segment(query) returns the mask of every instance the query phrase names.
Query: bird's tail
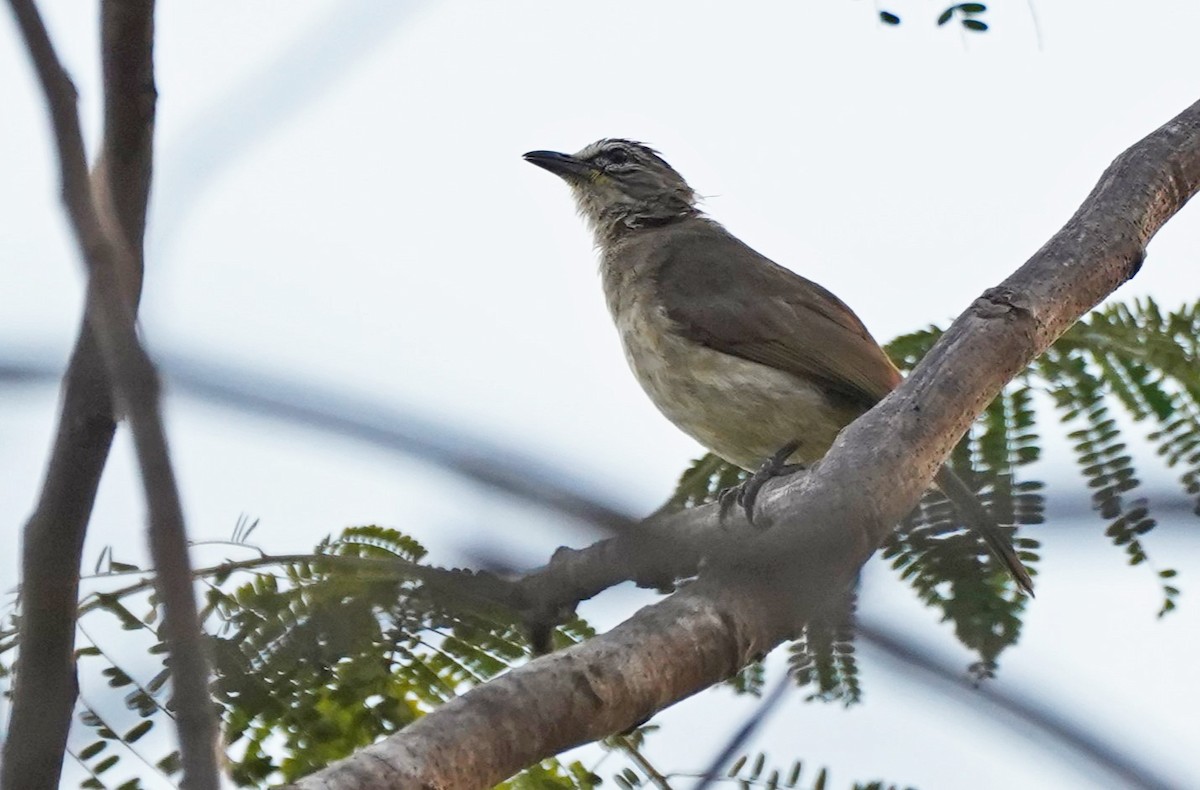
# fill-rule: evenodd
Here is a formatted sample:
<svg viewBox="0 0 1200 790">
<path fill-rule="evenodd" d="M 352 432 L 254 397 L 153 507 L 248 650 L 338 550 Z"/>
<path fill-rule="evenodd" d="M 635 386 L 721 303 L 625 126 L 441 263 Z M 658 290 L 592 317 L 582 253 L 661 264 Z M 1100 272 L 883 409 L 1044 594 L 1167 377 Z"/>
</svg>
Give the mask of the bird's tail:
<svg viewBox="0 0 1200 790">
<path fill-rule="evenodd" d="M 1010 536 L 1001 528 L 979 500 L 973 490 L 947 466 L 943 466 L 935 477 L 936 485 L 951 501 L 968 526 L 981 536 L 994 556 L 1005 565 L 1021 590 L 1032 597 L 1033 593 L 1032 578 L 1015 551 Z"/>
</svg>

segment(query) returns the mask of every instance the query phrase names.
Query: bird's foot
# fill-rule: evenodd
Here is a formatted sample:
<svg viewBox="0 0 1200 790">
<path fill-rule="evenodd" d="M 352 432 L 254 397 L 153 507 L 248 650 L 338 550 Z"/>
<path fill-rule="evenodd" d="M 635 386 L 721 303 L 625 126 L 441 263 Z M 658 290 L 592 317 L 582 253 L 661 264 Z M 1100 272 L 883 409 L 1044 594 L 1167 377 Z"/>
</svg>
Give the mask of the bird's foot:
<svg viewBox="0 0 1200 790">
<path fill-rule="evenodd" d="M 800 441 L 793 441 L 784 446 L 773 455 L 757 470 L 739 484 L 726 489 L 719 494 L 720 512 L 722 519 L 734 504 L 742 508 L 748 521 L 755 526 L 760 526 L 755 522 L 754 507 L 758 496 L 765 483 L 770 479 L 804 469 L 804 465 L 787 463 L 787 459 L 798 449 Z"/>
</svg>

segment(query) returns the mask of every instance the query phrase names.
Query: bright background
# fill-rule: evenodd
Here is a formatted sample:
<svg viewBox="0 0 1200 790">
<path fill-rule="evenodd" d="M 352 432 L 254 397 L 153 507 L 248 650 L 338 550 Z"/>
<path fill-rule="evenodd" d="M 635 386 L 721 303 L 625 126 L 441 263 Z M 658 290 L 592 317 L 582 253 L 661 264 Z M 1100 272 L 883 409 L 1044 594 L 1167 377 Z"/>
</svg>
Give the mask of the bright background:
<svg viewBox="0 0 1200 790">
<path fill-rule="evenodd" d="M 705 208 L 760 251 L 831 288 L 856 309 L 881 340 L 952 316 L 1027 258 L 1069 217 L 1114 155 L 1198 99 L 1200 6 L 1183 0 L 1112 4 L 1072 1 L 995 4 L 984 36 L 932 25 L 944 3 L 883 3 L 906 21 L 895 29 L 877 23 L 878 6 L 859 0 L 750 4 L 726 2 L 373 2 L 213 0 L 160 5 L 156 51 L 160 105 L 142 328 L 155 352 L 299 383 L 353 402 L 375 403 L 529 458 L 591 493 L 639 513 L 657 506 L 697 447 L 658 415 L 628 374 L 601 298 L 590 240 L 561 183 L 520 160 L 526 149 L 575 150 L 603 135 L 648 140 L 706 197 Z M 1157 622 L 1158 589 L 1150 569 L 1130 569 L 1100 535 L 1060 442 L 1051 438 L 1045 470 L 1063 515 L 1040 531 L 1045 557 L 1022 644 L 1003 657 L 1000 687 L 1038 698 L 1147 762 L 1180 787 L 1200 782 L 1200 686 L 1194 671 L 1200 622 L 1193 591 L 1200 570 L 1196 520 L 1169 521 L 1146 540 L 1154 562 L 1182 570 L 1181 610 Z M 459 565 L 496 552 L 518 565 L 538 565 L 560 542 L 584 543 L 590 534 L 410 460 L 186 398 L 176 388 L 168 402 L 169 429 L 193 538 L 227 538 L 241 514 L 262 520 L 254 540 L 270 552 L 310 549 L 320 537 L 352 524 L 379 523 L 409 531 L 432 548 L 434 562 Z M 834 788 L 877 777 L 925 789 L 1116 787 L 1042 736 L 1024 734 L 970 701 L 937 695 L 864 651 L 865 704 L 851 710 L 786 701 L 750 749 L 831 767 Z M 2 22 L 0 42 L 0 357 L 62 368 L 76 329 L 82 298 L 81 270 L 62 217 L 44 110 L 12 24 Z M 0 589 L 16 584 L 18 533 L 38 488 L 57 406 L 53 385 L 0 388 L 0 547 Z M 647 752 L 664 770 L 700 769 L 755 705 L 715 690 L 663 713 Z M 126 432 L 111 458 L 92 523 L 85 564 L 111 543 L 119 560 L 143 560 L 143 510 Z M 1118 296 L 1153 295 L 1170 308 L 1199 296 L 1200 215 L 1191 207 L 1154 241 L 1146 267 Z M 93 6 L 61 0 L 41 4 L 78 88 L 90 142 L 98 138 L 98 57 Z M 863 609 L 964 667 L 969 657 L 880 562 L 871 563 L 865 579 Z M 614 591 L 584 611 L 602 625 L 618 622 L 646 598 Z M 219 561 L 228 550 L 207 547 L 197 561 Z"/>
</svg>

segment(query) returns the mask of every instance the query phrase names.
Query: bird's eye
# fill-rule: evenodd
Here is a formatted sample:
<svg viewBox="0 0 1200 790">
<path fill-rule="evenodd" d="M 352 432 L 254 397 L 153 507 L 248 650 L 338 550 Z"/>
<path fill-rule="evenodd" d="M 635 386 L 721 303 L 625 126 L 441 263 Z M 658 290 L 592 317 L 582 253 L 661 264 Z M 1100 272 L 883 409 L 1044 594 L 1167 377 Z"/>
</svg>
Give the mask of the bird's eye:
<svg viewBox="0 0 1200 790">
<path fill-rule="evenodd" d="M 624 148 L 615 148 L 607 152 L 606 157 L 611 165 L 620 165 L 628 163 L 630 159 L 629 153 Z"/>
</svg>

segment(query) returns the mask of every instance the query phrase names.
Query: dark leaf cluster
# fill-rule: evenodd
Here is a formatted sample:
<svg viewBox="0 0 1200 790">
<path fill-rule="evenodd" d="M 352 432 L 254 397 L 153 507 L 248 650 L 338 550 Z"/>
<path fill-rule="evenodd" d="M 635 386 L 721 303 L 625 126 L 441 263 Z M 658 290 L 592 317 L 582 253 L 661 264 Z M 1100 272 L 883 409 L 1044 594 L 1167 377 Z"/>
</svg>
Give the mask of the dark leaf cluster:
<svg viewBox="0 0 1200 790">
<path fill-rule="evenodd" d="M 970 2 L 952 5 L 944 9 L 938 16 L 936 20 L 937 26 L 943 26 L 956 18 L 964 29 L 974 32 L 986 32 L 990 27 L 981 17 L 987 10 L 986 4 Z M 900 16 L 892 11 L 879 10 L 879 18 L 882 24 L 893 26 L 899 25 L 902 21 Z"/>
<path fill-rule="evenodd" d="M 820 617 L 813 618 L 805 625 L 801 638 L 788 645 L 790 673 L 800 687 L 810 690 L 808 700 L 839 701 L 848 706 L 861 701 L 861 691 L 854 644 L 854 618 L 857 602 L 856 594 L 852 592 L 832 603 Z"/>
</svg>

